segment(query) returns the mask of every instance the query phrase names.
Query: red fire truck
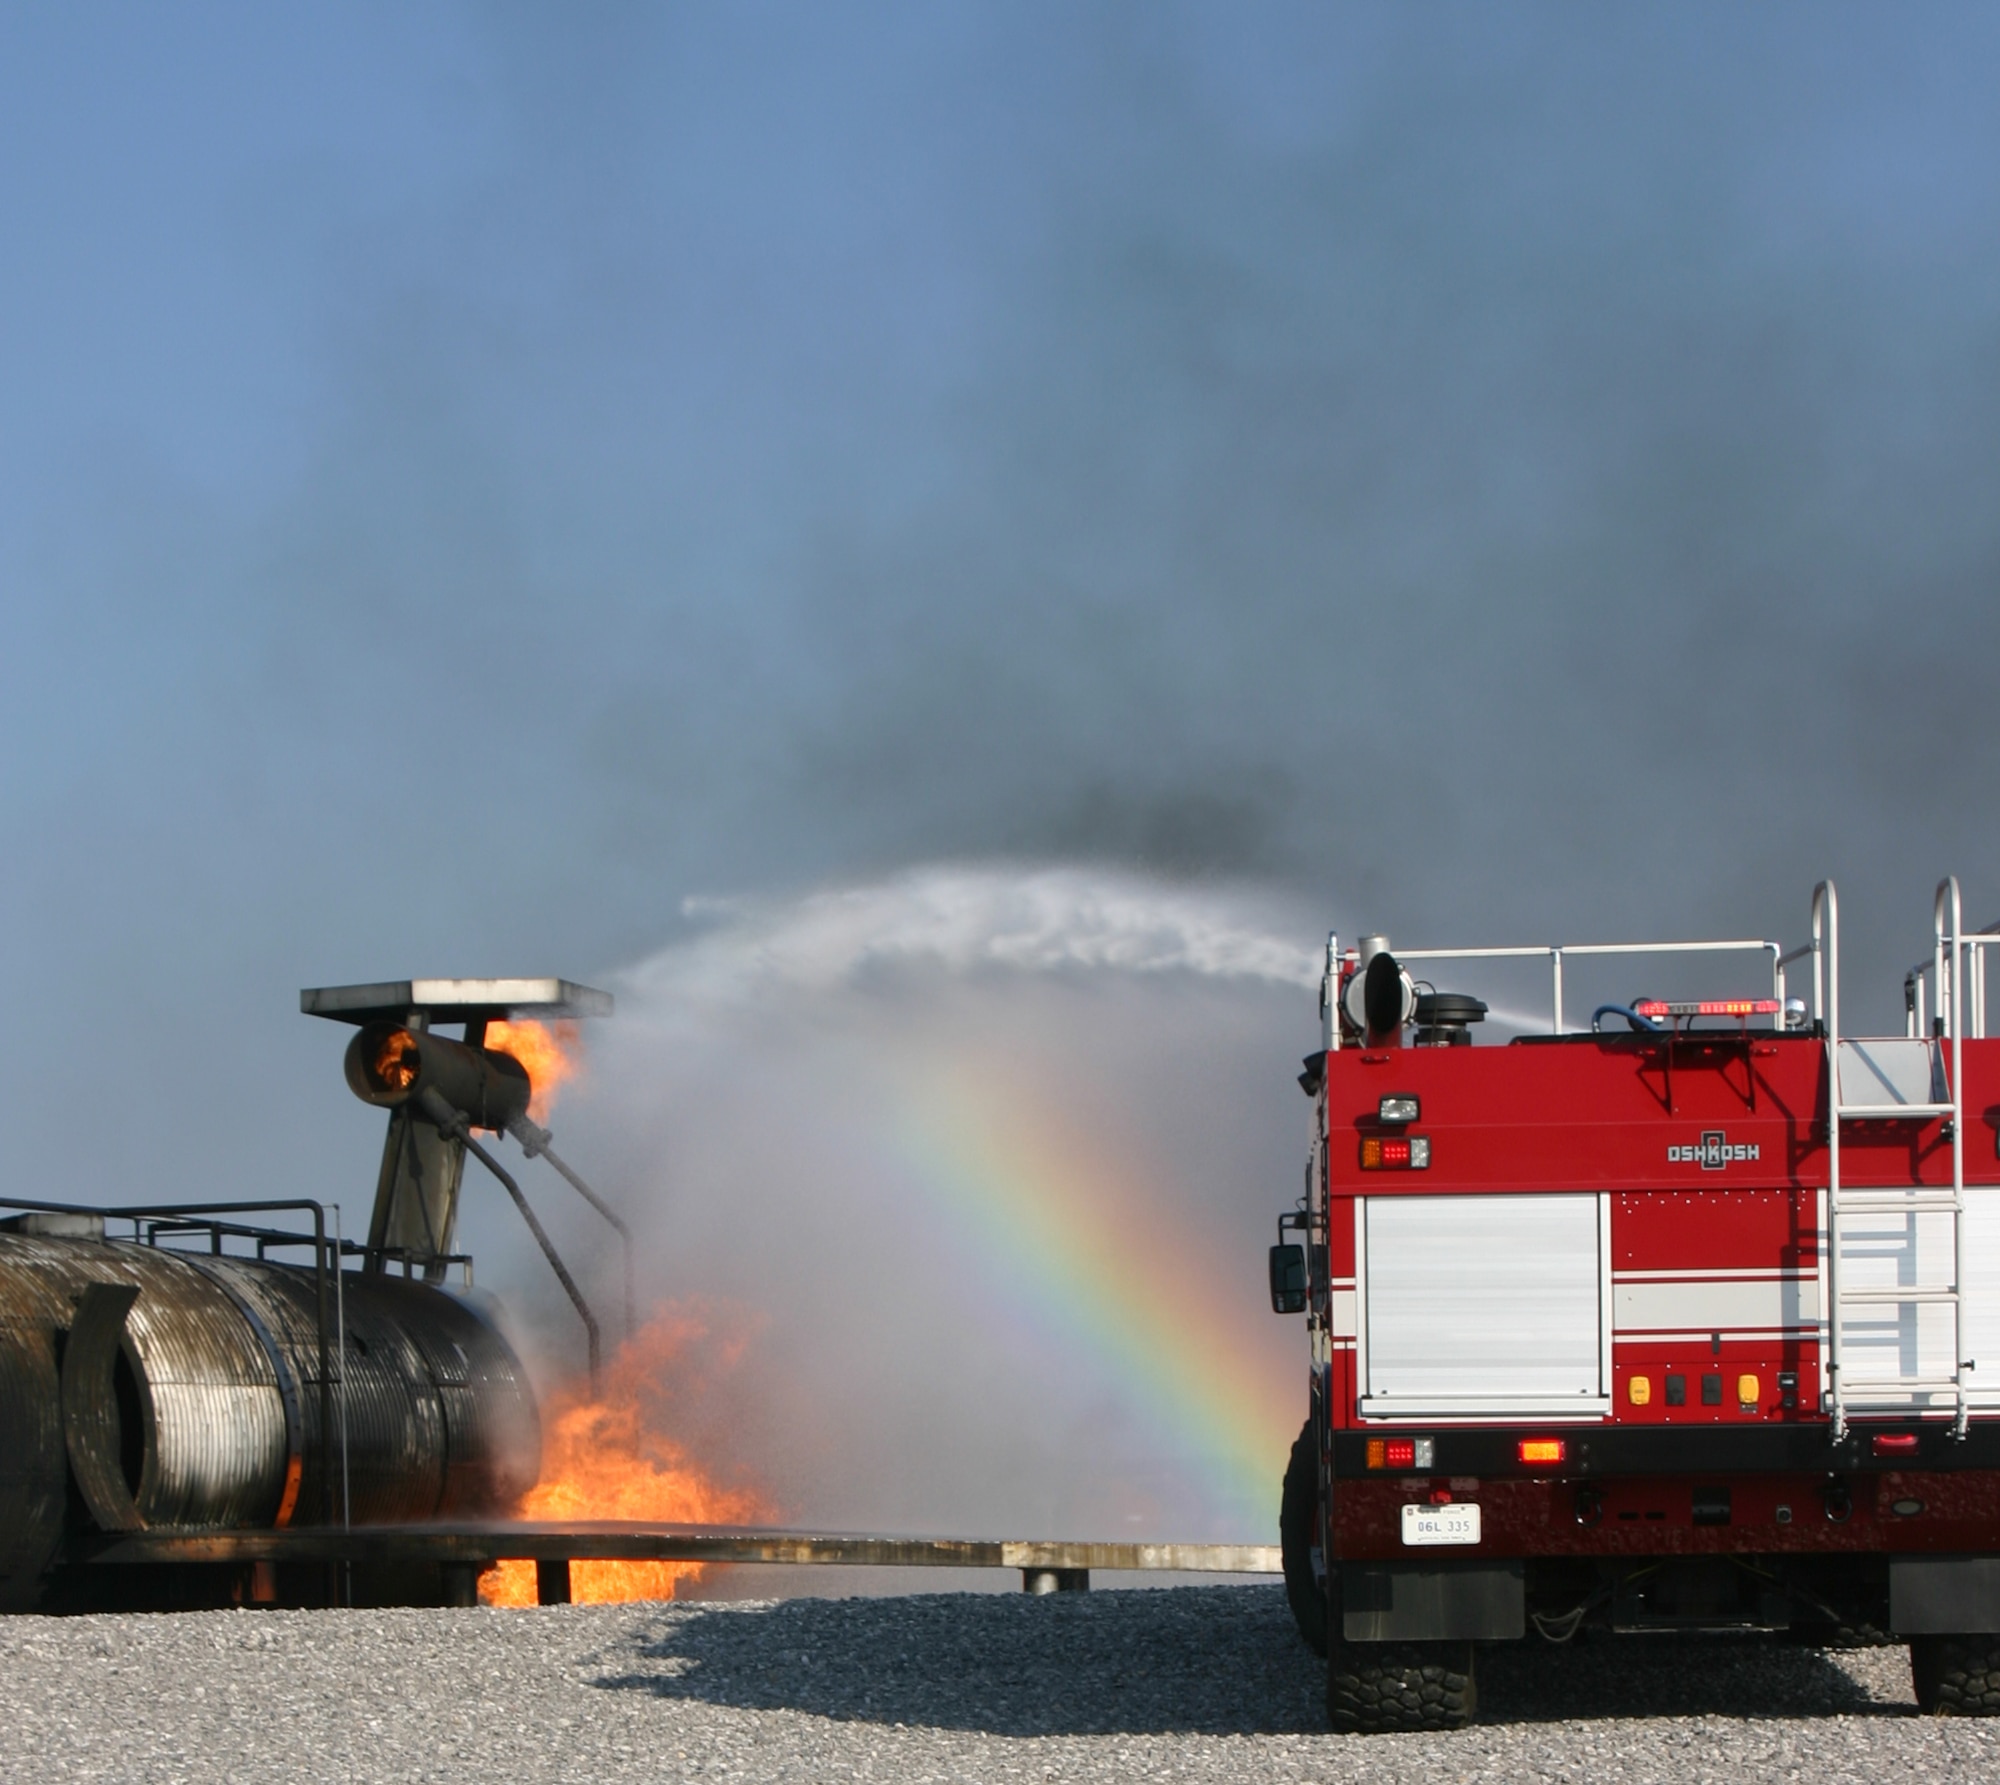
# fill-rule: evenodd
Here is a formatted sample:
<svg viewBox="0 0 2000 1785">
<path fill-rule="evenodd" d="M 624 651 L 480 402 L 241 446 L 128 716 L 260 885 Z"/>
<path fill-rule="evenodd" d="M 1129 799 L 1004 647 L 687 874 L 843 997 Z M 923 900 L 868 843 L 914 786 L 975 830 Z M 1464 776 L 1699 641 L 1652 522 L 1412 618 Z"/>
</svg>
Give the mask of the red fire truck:
<svg viewBox="0 0 2000 1785">
<path fill-rule="evenodd" d="M 2000 1712 L 2000 1040 L 1985 1039 L 1984 960 L 2000 934 L 1964 931 L 1957 882 L 1939 886 L 1930 957 L 1906 978 L 1904 1034 L 1874 1039 L 1842 1032 L 1835 888 L 1816 888 L 1804 947 L 1749 941 L 1395 951 L 1383 936 L 1327 945 L 1322 1041 L 1300 1078 L 1316 1106 L 1307 1188 L 1270 1254 L 1273 1307 L 1308 1317 L 1311 1409 L 1284 1480 L 1281 1530 L 1288 1594 L 1304 1637 L 1327 1655 L 1329 1718 L 1349 1731 L 1453 1727 L 1475 1713 L 1474 1645 L 1535 1635 L 1559 1644 L 1584 1631 L 1782 1631 L 1803 1642 L 1908 1641 L 1919 1705 L 1965 1715 Z M 1505 960 L 1546 963 L 1553 992 L 1549 1031 L 1474 1045 L 1487 1005 L 1434 984 L 1440 970 L 1489 975 Z M 1563 972 L 1604 971 L 1604 956 L 1654 979 L 1712 973 L 1707 995 L 1603 1004 L 1583 1029 L 1565 1024 Z"/>
</svg>

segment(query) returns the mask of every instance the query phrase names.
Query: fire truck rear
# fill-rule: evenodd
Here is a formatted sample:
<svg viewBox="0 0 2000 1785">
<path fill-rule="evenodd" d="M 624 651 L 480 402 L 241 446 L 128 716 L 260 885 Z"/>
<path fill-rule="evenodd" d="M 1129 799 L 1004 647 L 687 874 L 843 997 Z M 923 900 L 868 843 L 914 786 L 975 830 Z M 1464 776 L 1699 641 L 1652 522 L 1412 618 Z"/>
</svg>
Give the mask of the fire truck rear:
<svg viewBox="0 0 2000 1785">
<path fill-rule="evenodd" d="M 1919 1705 L 1930 1711 L 2000 1714 L 2000 1040 L 1985 1039 L 1984 962 L 2000 935 L 1964 931 L 1956 881 L 1938 888 L 1929 959 L 1906 979 L 1904 1034 L 1870 1039 L 1841 1031 L 1837 896 L 1819 886 L 1804 947 L 1750 941 L 1391 952 L 1386 937 L 1327 947 L 1322 1044 L 1300 1077 L 1316 1108 L 1306 1192 L 1270 1255 L 1273 1307 L 1308 1317 L 1311 1408 L 1285 1477 L 1280 1524 L 1289 1597 L 1304 1637 L 1326 1654 L 1329 1718 L 1349 1731 L 1452 1727 L 1475 1713 L 1474 1646 L 1535 1636 L 1560 1645 L 1586 1632 L 1751 1631 L 1811 1642 L 1907 1641 Z M 1476 1044 L 1488 1007 L 1433 980 L 1510 957 L 1546 960 L 1552 992 L 1550 1030 Z M 1622 956 L 1638 976 L 1713 972 L 1717 996 L 1600 1005 L 1581 1030 L 1565 1025 L 1562 978 Z"/>
</svg>

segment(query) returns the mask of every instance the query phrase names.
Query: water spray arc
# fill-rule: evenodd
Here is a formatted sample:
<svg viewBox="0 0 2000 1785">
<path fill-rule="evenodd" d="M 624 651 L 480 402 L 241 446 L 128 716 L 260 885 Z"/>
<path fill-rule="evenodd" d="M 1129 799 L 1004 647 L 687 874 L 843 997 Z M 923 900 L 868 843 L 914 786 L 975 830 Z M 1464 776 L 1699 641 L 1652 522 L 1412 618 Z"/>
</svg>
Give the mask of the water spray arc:
<svg viewBox="0 0 2000 1785">
<path fill-rule="evenodd" d="M 527 1603 L 570 1597 L 570 1563 L 637 1563 L 627 1579 L 584 1577 L 585 1596 L 660 1597 L 677 1576 L 717 1560 L 1019 1568 L 1030 1587 L 1107 1568 L 1275 1568 L 1268 1545 L 1124 1542 L 1112 1528 L 1070 1543 L 834 1536 L 744 1527 L 777 1511 L 731 1428 L 717 1461 L 690 1458 L 710 1384 L 674 1375 L 701 1312 L 664 1310 L 613 1356 L 585 1289 L 541 1223 L 498 1136 L 548 1162 L 621 1240 L 626 1324 L 637 1329 L 632 1227 L 554 1147 L 543 1100 L 563 1073 L 561 1024 L 610 1012 L 610 996 L 562 980 L 411 980 L 305 991 L 303 1012 L 343 1023 L 348 1087 L 387 1121 L 366 1237 L 342 1238 L 336 1210 L 296 1203 L 125 1210 L 33 1208 L 0 1241 L 0 1436 L 34 1463 L 31 1495 L 0 1522 L 0 1607 L 473 1602 L 489 1561 L 528 1565 Z M 780 1194 L 878 1245 L 889 1209 L 938 1257 L 967 1249 L 987 1319 L 1012 1284 L 1015 1312 L 1093 1374 L 1094 1389 L 1174 1444 L 1145 1465 L 1177 1484 L 1196 1453 L 1263 1449 L 1256 1422 L 1209 1418 L 1255 1371 L 1174 1369 L 1175 1395 L 1133 1396 L 1132 1359 L 1075 1312 L 1113 1282 L 1100 1262 L 1143 1226 L 1144 1262 L 1118 1278 L 1135 1320 L 1171 1303 L 1187 1324 L 1190 1230 L 1177 1233 L 1157 1150 L 1116 1166 L 1120 1130 L 1038 1111 L 1037 1073 L 1123 1091 L 1069 1037 L 1042 1056 L 1040 978 L 1074 1001 L 1083 977 L 1166 988 L 1178 981 L 1296 984 L 1300 953 L 1259 923 L 1255 906 L 1074 873 L 987 875 L 942 871 L 805 901 L 795 912 L 711 931 L 632 977 L 656 998 L 650 1033 L 695 1041 L 667 1081 L 696 1104 L 742 1098 L 748 1129 L 833 1170 L 777 1172 Z M 591 1373 L 538 1406 L 525 1369 L 476 1296 L 456 1225 L 467 1153 L 491 1171 L 516 1206 L 587 1332 Z M 750 1106 L 757 1080 L 731 1068 L 735 1047 L 768 1040 L 773 972 L 839 1002 L 811 1045 L 846 1051 L 845 1065 L 777 1126 Z M 878 1321 L 883 1307 L 839 1268 L 843 1255 L 808 1243 L 796 1251 L 817 1288 L 804 1317 L 837 1341 L 842 1301 Z M 936 1066 L 948 1057 L 983 1095 L 945 1124 L 941 1157 L 896 1119 L 904 1093 L 941 1108 Z M 992 995 L 1004 1025 L 1032 1011 L 1023 1074 L 995 1073 L 991 1026 L 968 1053 L 943 1028 Z M 1047 1278 L 1033 1260 L 1076 1252 L 1078 1209 L 1095 1209 L 1090 1268 Z M 984 1523 L 1104 1524 L 1048 1502 L 1041 1510 L 963 1510 Z M 906 1418 L 906 1378 L 868 1373 L 860 1398 Z M 665 1110 L 656 1060 L 643 1079 L 649 1121 Z M 675 1199 L 716 1219 L 733 1198 Z M 920 1521 L 886 1504 L 859 1525 Z M 739 1184 L 748 1152 L 713 1155 Z M 286 1210 L 312 1213 L 306 1233 L 281 1226 Z M 40 1408 L 33 1433 L 5 1412 Z M 1070 1219 L 1034 1225 L 1070 1197 Z"/>
</svg>

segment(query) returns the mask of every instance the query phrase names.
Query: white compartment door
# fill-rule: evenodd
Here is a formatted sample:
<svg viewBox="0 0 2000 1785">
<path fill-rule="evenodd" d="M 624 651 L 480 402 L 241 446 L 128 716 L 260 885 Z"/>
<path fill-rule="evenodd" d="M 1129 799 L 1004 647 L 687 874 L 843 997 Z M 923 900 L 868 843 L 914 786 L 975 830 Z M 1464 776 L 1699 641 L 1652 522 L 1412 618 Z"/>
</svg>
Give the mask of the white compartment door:
<svg viewBox="0 0 2000 1785">
<path fill-rule="evenodd" d="M 1966 1258 L 1965 1311 L 1966 1354 L 1973 1366 L 1969 1373 L 1970 1400 L 1983 1410 L 2000 1406 L 2000 1187 L 1969 1187 L 1964 1191 L 1965 1213 L 1964 1249 Z"/>
<path fill-rule="evenodd" d="M 1359 1407 L 1363 1417 L 1600 1417 L 1610 1411 L 1609 1197 L 1587 1193 L 1368 1197 L 1359 1203 L 1364 1394 Z"/>
</svg>

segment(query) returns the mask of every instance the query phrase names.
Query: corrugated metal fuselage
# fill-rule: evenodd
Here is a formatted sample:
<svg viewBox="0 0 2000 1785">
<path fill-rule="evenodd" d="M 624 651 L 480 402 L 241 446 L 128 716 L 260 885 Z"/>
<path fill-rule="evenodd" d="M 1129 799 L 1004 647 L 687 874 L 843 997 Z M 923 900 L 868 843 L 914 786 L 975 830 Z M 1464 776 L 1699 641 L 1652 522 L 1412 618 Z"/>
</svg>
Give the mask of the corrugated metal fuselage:
<svg viewBox="0 0 2000 1785">
<path fill-rule="evenodd" d="M 540 1424 L 525 1369 L 502 1337 L 472 1306 L 437 1287 L 383 1276 L 346 1275 L 323 1394 L 321 1309 L 313 1270 L 258 1260 L 193 1254 L 137 1244 L 0 1232 L 0 1609 L 36 1606 L 72 1538 L 102 1527 L 248 1528 L 326 1523 L 394 1523 L 505 1512 L 537 1478 Z M 116 1359 L 102 1372 L 64 1367 L 94 1312 L 108 1307 Z"/>
</svg>

